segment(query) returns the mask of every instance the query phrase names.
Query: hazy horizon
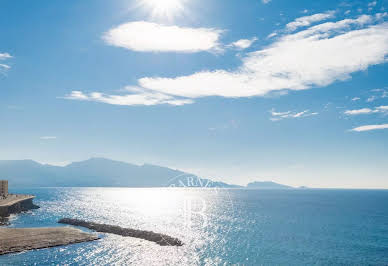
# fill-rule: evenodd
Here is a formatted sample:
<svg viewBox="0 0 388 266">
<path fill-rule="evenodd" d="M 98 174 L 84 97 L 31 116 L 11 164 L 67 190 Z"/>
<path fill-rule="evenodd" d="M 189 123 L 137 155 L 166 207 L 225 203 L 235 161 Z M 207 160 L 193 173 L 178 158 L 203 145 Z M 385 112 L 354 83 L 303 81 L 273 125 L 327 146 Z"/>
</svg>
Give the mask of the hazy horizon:
<svg viewBox="0 0 388 266">
<path fill-rule="evenodd" d="M 286 183 L 279 182 L 274 179 L 263 177 L 259 177 L 255 179 L 251 179 L 248 183 L 241 183 L 229 182 L 221 177 L 215 176 L 201 176 L 200 174 L 182 169 L 161 165 L 150 164 L 145 162 L 146 163 L 135 164 L 137 163 L 128 162 L 120 160 L 114 160 L 109 158 L 97 157 L 92 157 L 87 159 L 78 161 L 68 162 L 64 164 L 53 164 L 41 162 L 32 159 L 10 160 L 0 160 L 0 161 L 33 161 L 42 165 L 62 167 L 68 166 L 74 163 L 80 163 L 95 159 L 100 159 L 104 160 L 124 163 L 137 166 L 142 166 L 149 165 L 161 167 L 183 172 L 190 175 L 194 175 L 200 178 L 209 179 L 214 182 L 223 182 L 232 185 L 237 185 L 245 187 L 250 183 L 259 182 L 274 182 L 278 184 L 285 185 L 295 188 L 303 187 L 317 189 L 388 189 L 383 187 L 382 188 L 374 187 L 328 187 L 321 186 L 323 187 L 310 187 L 306 185 L 300 184 L 302 185 L 294 185 Z M 6 176 L 11 179 L 12 179 L 12 176 Z M 123 178 L 127 178 L 124 175 Z M 5 178 L 3 175 L 3 179 Z"/>
</svg>

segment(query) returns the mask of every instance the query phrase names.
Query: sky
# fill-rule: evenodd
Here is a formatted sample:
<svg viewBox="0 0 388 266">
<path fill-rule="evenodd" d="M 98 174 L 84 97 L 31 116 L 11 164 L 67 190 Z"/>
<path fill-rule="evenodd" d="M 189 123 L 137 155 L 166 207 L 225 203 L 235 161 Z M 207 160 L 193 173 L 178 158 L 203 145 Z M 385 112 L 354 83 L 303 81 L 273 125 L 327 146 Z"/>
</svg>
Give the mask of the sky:
<svg viewBox="0 0 388 266">
<path fill-rule="evenodd" d="M 269 180 L 294 186 L 342 188 L 388 188 L 388 15 L 388 0 L 365 1 L 210 0 L 66 0 L 1 0 L 0 8 L 0 160 L 32 159 L 42 163 L 61 165 L 94 157 L 102 157 L 138 164 L 149 163 L 183 170 L 206 178 L 244 185 L 249 182 Z"/>
</svg>

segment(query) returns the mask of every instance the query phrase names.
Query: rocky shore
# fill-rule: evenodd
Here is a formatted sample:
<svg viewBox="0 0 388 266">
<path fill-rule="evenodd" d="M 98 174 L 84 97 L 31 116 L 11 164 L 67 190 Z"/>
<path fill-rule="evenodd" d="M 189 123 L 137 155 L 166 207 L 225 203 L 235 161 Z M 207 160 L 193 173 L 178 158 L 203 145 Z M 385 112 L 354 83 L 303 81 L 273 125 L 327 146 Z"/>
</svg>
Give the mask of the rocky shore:
<svg viewBox="0 0 388 266">
<path fill-rule="evenodd" d="M 60 227 L 56 228 L 0 228 L 0 255 L 11 253 L 22 252 L 22 251 L 60 246 L 77 243 L 97 240 L 98 236 L 93 234 L 87 233 L 75 228 L 65 227 Z"/>
<path fill-rule="evenodd" d="M 63 218 L 58 221 L 58 223 L 84 227 L 98 232 L 109 233 L 129 237 L 133 237 L 142 239 L 154 242 L 162 246 L 182 246 L 183 244 L 179 239 L 162 234 L 150 231 L 146 231 L 127 228 L 124 228 L 117 226 L 102 224 L 75 219 L 67 218 Z"/>
<path fill-rule="evenodd" d="M 12 194 L 9 195 L 9 196 L 3 199 L 0 199 L 0 223 L 6 216 L 7 218 L 10 214 L 19 213 L 25 211 L 27 211 L 33 209 L 37 209 L 40 207 L 33 203 L 34 196 L 30 195 Z"/>
</svg>

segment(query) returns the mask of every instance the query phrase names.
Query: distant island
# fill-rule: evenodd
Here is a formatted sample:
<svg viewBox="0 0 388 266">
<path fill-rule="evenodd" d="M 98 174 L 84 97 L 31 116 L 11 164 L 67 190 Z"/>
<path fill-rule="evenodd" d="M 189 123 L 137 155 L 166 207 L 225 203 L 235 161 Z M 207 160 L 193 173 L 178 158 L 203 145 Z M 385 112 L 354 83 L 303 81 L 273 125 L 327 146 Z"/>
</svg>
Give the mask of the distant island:
<svg viewBox="0 0 388 266">
<path fill-rule="evenodd" d="M 246 187 L 200 178 L 195 175 L 181 171 L 165 167 L 150 164 L 138 165 L 102 158 L 92 158 L 84 161 L 74 162 L 64 166 L 56 166 L 45 164 L 41 164 L 32 160 L 0 160 L 0 176 L 9 180 L 13 187 L 166 187 L 170 186 L 177 187 L 211 187 L 234 188 L 265 189 L 289 189 L 293 187 L 275 183 L 270 181 L 249 183 Z"/>
</svg>

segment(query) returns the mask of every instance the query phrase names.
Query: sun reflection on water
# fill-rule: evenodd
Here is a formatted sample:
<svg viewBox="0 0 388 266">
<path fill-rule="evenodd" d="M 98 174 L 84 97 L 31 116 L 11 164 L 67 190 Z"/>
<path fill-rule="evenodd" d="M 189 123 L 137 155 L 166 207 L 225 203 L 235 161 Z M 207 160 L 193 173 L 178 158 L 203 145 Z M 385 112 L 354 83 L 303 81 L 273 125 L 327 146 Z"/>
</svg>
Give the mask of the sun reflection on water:
<svg viewBox="0 0 388 266">
<path fill-rule="evenodd" d="M 137 229 L 146 230 L 162 233 L 181 239 L 185 245 L 181 247 L 161 247 L 154 243 L 139 239 L 122 237 L 108 234 L 103 236 L 102 240 L 97 241 L 93 249 L 87 248 L 79 254 L 80 258 L 86 256 L 89 261 L 112 264 L 173 265 L 195 265 L 207 260 L 203 257 L 203 249 L 213 249 L 219 245 L 223 245 L 223 238 L 230 230 L 233 207 L 228 196 L 227 190 L 214 191 L 210 189 L 196 188 L 84 188 L 74 188 L 67 190 L 58 201 L 44 203 L 47 209 L 58 217 L 72 217 L 102 223 Z M 193 212 L 190 216 L 190 223 L 187 222 L 187 200 L 193 205 L 189 208 Z M 207 259 L 209 266 L 213 263 Z"/>
</svg>

